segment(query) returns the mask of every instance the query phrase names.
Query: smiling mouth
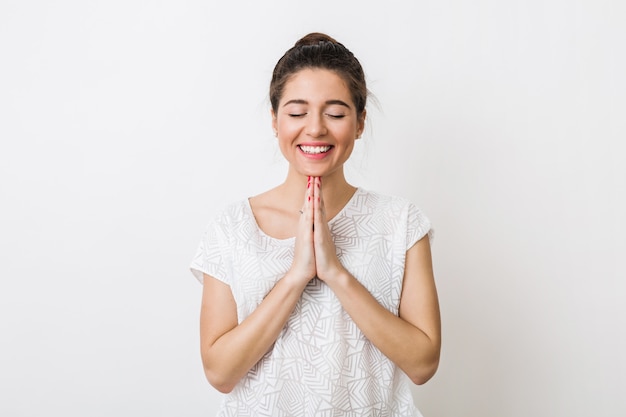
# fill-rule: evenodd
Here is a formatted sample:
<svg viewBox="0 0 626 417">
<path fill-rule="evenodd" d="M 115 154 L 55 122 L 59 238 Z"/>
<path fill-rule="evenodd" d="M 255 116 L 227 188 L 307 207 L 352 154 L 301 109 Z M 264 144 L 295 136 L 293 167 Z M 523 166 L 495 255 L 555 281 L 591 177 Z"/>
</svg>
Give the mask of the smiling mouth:
<svg viewBox="0 0 626 417">
<path fill-rule="evenodd" d="M 298 146 L 303 153 L 312 155 L 325 153 L 329 151 L 329 150 L 333 147 L 329 145 L 325 146 L 308 146 L 300 145 Z"/>
</svg>

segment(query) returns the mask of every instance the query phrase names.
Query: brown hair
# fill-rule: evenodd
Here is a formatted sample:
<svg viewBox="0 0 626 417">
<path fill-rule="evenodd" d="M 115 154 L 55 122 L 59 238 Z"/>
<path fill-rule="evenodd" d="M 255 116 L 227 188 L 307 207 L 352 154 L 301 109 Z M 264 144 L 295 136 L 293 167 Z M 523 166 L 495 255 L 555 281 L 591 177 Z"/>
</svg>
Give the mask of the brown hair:
<svg viewBox="0 0 626 417">
<path fill-rule="evenodd" d="M 336 72 L 347 84 L 357 111 L 358 116 L 362 115 L 365 109 L 368 93 L 363 69 L 356 57 L 343 45 L 326 34 L 313 32 L 306 35 L 302 38 L 280 58 L 274 69 L 269 92 L 272 109 L 276 112 L 286 84 L 290 77 L 299 71 L 308 68 L 318 68 L 330 70 Z"/>
</svg>

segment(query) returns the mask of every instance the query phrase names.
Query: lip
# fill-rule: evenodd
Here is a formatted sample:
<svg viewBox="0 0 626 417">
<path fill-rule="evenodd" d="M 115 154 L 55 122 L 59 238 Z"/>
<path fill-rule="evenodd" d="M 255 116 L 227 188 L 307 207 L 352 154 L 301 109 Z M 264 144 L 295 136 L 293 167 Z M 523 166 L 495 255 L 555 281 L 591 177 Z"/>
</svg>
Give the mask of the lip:
<svg viewBox="0 0 626 417">
<path fill-rule="evenodd" d="M 304 143 L 301 143 L 297 145 L 298 150 L 300 155 L 308 159 L 314 160 L 318 160 L 323 159 L 329 155 L 334 150 L 334 146 L 327 143 L 321 142 L 308 142 Z M 314 154 L 305 153 L 301 148 L 301 146 L 309 146 L 313 147 L 320 146 L 330 146 L 330 149 L 324 153 Z"/>
<path fill-rule="evenodd" d="M 310 142 L 306 142 L 298 143 L 297 146 L 329 146 L 333 147 L 335 146 L 327 142 L 319 141 L 308 141 Z"/>
</svg>

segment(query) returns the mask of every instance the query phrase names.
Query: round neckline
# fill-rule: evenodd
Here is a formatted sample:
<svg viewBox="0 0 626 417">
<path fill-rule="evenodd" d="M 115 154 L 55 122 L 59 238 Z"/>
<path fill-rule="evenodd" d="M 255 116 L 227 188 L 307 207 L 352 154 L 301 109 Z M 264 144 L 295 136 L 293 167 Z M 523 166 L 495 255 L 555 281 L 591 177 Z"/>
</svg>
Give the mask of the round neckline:
<svg viewBox="0 0 626 417">
<path fill-rule="evenodd" d="M 290 243 L 295 240 L 295 236 L 290 237 L 282 239 L 271 236 L 266 233 L 259 226 L 254 213 L 251 206 L 250 197 L 245 199 L 245 206 L 250 216 L 250 220 L 253 224 L 258 233 L 266 238 L 276 242 L 283 243 Z M 343 207 L 339 210 L 335 216 L 328 221 L 329 226 L 333 224 L 353 202 L 356 198 L 357 194 L 360 194 L 363 190 L 359 187 L 355 187 L 355 191 Z"/>
</svg>

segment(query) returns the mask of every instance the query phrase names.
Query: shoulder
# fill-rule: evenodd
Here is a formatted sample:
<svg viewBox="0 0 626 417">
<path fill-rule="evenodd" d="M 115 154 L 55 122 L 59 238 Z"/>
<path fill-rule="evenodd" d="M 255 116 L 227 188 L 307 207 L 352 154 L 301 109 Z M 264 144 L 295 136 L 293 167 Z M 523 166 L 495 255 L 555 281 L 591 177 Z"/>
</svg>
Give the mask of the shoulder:
<svg viewBox="0 0 626 417">
<path fill-rule="evenodd" d="M 248 199 L 242 199 L 230 203 L 224 206 L 218 214 L 218 217 L 225 219 L 237 220 L 243 217 L 247 217 L 249 213 L 249 207 L 250 207 Z"/>
<path fill-rule="evenodd" d="M 359 189 L 359 201 L 354 204 L 363 211 L 369 212 L 372 217 L 380 219 L 386 224 L 391 225 L 396 230 L 404 230 L 407 234 L 409 240 L 413 242 L 428 234 L 431 239 L 433 236 L 433 230 L 430 220 L 423 210 L 411 200 L 397 195 L 384 194 L 378 192 Z"/>
<path fill-rule="evenodd" d="M 213 213 L 209 218 L 208 227 L 209 230 L 222 230 L 229 229 L 236 226 L 236 225 L 246 221 L 250 218 L 250 211 L 249 204 L 247 199 L 243 199 L 228 203 L 215 209 Z"/>
<path fill-rule="evenodd" d="M 379 213 L 387 215 L 398 216 L 405 213 L 420 211 L 418 207 L 410 200 L 404 197 L 376 192 L 359 188 L 357 197 L 358 197 L 357 205 L 368 208 L 373 212 Z"/>
</svg>

